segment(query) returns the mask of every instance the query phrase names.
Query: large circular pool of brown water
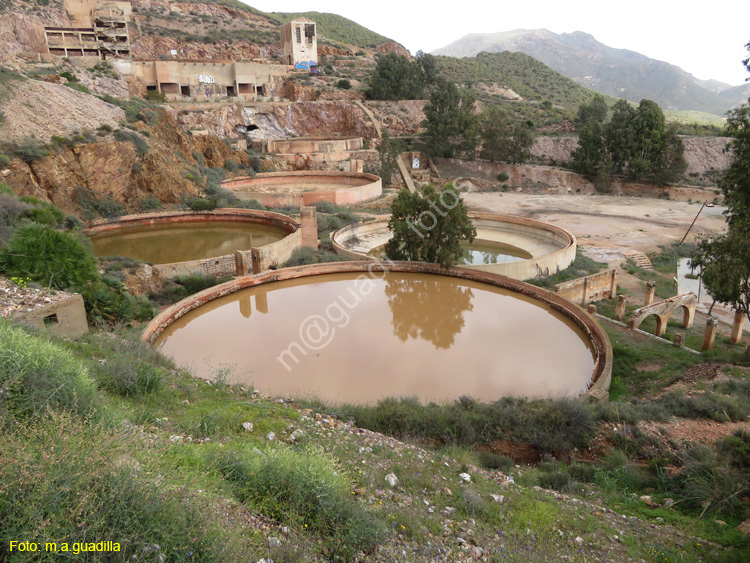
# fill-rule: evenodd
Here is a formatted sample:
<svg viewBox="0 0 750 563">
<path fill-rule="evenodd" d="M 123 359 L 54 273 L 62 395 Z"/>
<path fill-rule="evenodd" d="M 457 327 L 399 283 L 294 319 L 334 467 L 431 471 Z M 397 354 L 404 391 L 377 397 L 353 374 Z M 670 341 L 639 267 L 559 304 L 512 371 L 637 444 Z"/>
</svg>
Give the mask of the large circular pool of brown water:
<svg viewBox="0 0 750 563">
<path fill-rule="evenodd" d="M 450 402 L 465 394 L 485 403 L 507 396 L 544 397 L 575 396 L 585 391 L 592 375 L 594 363 L 590 342 L 572 321 L 541 302 L 495 286 L 446 276 L 391 272 L 382 279 L 373 279 L 365 274 L 330 274 L 259 285 L 210 302 L 177 319 L 156 341 L 164 353 L 208 379 L 227 373 L 229 381 L 249 383 L 267 394 L 320 399 L 328 403 L 373 403 L 390 396 L 416 396 L 423 402 Z"/>
<path fill-rule="evenodd" d="M 245 222 L 217 221 L 170 223 L 125 227 L 103 232 L 92 236 L 91 241 L 97 256 L 124 256 L 141 260 L 155 264 L 168 264 L 209 258 L 231 254 L 237 250 L 247 250 L 280 240 L 290 233 L 280 228 L 269 225 Z"/>
</svg>

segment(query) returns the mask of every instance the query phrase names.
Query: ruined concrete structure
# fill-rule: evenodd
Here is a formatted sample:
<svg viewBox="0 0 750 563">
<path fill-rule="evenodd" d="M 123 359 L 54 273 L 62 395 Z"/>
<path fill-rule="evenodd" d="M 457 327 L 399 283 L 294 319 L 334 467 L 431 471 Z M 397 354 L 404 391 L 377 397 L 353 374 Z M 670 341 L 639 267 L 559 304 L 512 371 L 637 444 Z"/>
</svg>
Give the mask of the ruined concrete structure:
<svg viewBox="0 0 750 563">
<path fill-rule="evenodd" d="M 656 315 L 656 325 L 655 336 L 662 336 L 666 331 L 668 321 L 673 312 L 679 309 L 683 309 L 683 327 L 688 328 L 692 326 L 694 319 L 695 311 L 697 303 L 697 296 L 692 293 L 687 293 L 672 297 L 664 301 L 642 307 L 633 312 L 628 318 L 628 328 L 633 329 L 637 329 L 644 320 L 651 315 Z"/>
<path fill-rule="evenodd" d="M 45 27 L 45 40 L 50 54 L 66 57 L 93 57 L 99 59 L 106 59 L 112 57 L 130 57 L 130 38 L 128 25 L 132 12 L 131 2 L 118 0 L 64 0 L 64 6 L 71 24 L 70 28 Z"/>
<path fill-rule="evenodd" d="M 210 99 L 218 97 L 227 97 L 250 101 L 271 95 L 274 85 L 283 83 L 289 75 L 288 67 L 284 65 L 277 65 L 249 62 L 206 60 L 150 60 L 146 61 L 133 61 L 125 65 L 118 65 L 118 69 L 137 77 L 145 83 L 147 90 L 164 93 L 169 100 L 188 99 Z"/>
<path fill-rule="evenodd" d="M 44 328 L 59 336 L 74 338 L 88 332 L 88 325 L 83 298 L 80 294 L 69 294 L 66 298 L 37 309 L 32 309 L 21 311 L 13 315 L 12 320 Z"/>
<path fill-rule="evenodd" d="M 553 289 L 558 294 L 578 304 L 585 305 L 588 303 L 605 299 L 612 299 L 616 296 L 617 288 L 617 270 L 608 270 L 598 273 L 555 285 Z"/>
<path fill-rule="evenodd" d="M 283 55 L 287 64 L 292 65 L 298 70 L 313 70 L 318 61 L 317 52 L 317 40 L 316 23 L 310 19 L 304 18 L 300 18 L 292 20 L 281 27 L 281 38 Z"/>
</svg>

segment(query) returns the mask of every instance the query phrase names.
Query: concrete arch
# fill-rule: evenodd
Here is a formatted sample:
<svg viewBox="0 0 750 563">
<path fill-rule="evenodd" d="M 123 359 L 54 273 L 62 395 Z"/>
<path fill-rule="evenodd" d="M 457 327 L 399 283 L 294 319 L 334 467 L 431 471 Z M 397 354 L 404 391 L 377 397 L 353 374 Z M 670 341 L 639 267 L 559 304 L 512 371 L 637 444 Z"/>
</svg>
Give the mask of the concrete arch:
<svg viewBox="0 0 750 563">
<path fill-rule="evenodd" d="M 688 328 L 692 326 L 694 319 L 695 311 L 697 303 L 697 297 L 693 292 L 672 297 L 664 301 L 639 308 L 628 317 L 628 327 L 634 330 L 638 328 L 646 318 L 652 315 L 656 315 L 656 328 L 655 335 L 662 336 L 666 331 L 668 320 L 674 312 L 681 309 L 683 312 L 683 327 Z"/>
</svg>

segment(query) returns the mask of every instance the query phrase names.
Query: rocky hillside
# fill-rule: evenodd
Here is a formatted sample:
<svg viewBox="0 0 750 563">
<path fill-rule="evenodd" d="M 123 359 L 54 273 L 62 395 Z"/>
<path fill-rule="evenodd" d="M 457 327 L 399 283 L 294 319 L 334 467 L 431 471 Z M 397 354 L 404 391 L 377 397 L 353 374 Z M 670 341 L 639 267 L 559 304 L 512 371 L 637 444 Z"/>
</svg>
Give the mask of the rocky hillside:
<svg viewBox="0 0 750 563">
<path fill-rule="evenodd" d="M 603 94 L 620 97 L 637 102 L 644 98 L 652 99 L 665 108 L 670 109 L 701 111 L 721 116 L 732 107 L 746 101 L 746 91 L 734 89 L 729 85 L 711 81 L 709 85 L 674 65 L 653 59 L 632 51 L 612 48 L 598 41 L 591 35 L 581 32 L 557 34 L 544 29 L 538 30 L 520 30 L 488 34 L 470 34 L 457 41 L 435 51 L 434 54 L 456 57 L 473 57 L 482 52 L 520 51 L 537 59 L 580 84 Z"/>
<path fill-rule="evenodd" d="M 247 153 L 233 150 L 219 138 L 210 135 L 194 136 L 180 127 L 169 113 L 144 101 L 107 98 L 109 102 L 62 85 L 37 80 L 14 78 L 10 87 L 3 87 L 2 102 L 3 122 L 0 126 L 0 152 L 12 159 L 1 180 L 18 194 L 34 196 L 75 214 L 84 210 L 102 213 L 105 203 L 128 210 L 140 210 L 143 200 L 153 198 L 164 203 L 176 203 L 201 194 L 207 185 L 202 171 L 213 167 L 239 169 L 251 161 Z"/>
</svg>

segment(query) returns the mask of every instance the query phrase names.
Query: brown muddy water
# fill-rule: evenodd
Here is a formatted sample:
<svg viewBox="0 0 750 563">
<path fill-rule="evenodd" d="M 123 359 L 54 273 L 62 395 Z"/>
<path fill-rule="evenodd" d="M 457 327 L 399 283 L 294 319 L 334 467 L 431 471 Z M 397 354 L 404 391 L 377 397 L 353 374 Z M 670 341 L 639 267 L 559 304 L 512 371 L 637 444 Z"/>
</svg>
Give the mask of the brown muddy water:
<svg viewBox="0 0 750 563">
<path fill-rule="evenodd" d="M 187 223 L 169 223 L 121 228 L 95 235 L 90 237 L 96 256 L 124 256 L 137 259 L 154 264 L 166 264 L 210 258 L 230 254 L 237 250 L 247 250 L 280 240 L 290 233 L 280 228 L 268 225 L 243 222 L 207 221 Z"/>
<path fill-rule="evenodd" d="M 504 243 L 493 241 L 476 239 L 471 243 L 465 242 L 461 243 L 463 254 L 456 265 L 474 265 L 493 264 L 513 262 L 532 258 L 533 256 L 525 250 Z M 381 245 L 367 252 L 368 256 L 379 258 L 383 257 L 385 250 L 385 245 Z"/>
<path fill-rule="evenodd" d="M 486 284 L 435 274 L 390 273 L 380 280 L 364 274 L 332 274 L 264 284 L 215 300 L 184 315 L 167 328 L 156 343 L 164 353 L 204 378 L 227 377 L 227 381 L 248 383 L 266 394 L 320 399 L 328 404 L 371 403 L 390 396 L 416 396 L 423 402 L 449 403 L 465 394 L 485 403 L 507 396 L 546 397 L 573 396 L 585 391 L 595 365 L 590 342 L 572 321 L 538 301 Z"/>
</svg>

